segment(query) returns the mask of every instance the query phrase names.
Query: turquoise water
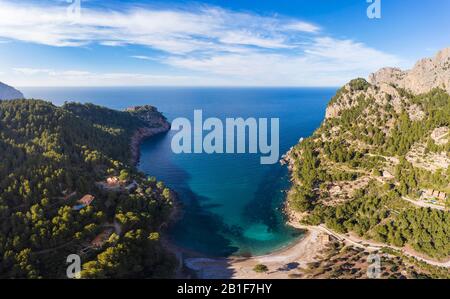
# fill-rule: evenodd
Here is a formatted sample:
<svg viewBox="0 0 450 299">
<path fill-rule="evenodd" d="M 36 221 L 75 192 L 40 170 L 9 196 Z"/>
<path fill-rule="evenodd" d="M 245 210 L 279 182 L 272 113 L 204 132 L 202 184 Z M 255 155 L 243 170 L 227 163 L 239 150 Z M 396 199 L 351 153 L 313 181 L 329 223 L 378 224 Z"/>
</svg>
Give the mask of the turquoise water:
<svg viewBox="0 0 450 299">
<path fill-rule="evenodd" d="M 188 249 L 212 256 L 225 256 L 233 254 L 248 255 L 260 255 L 287 246 L 301 236 L 301 232 L 295 230 L 285 225 L 281 209 L 289 185 L 287 168 L 279 165 L 260 165 L 260 155 L 250 154 L 173 154 L 170 145 L 174 131 L 145 141 L 141 147 L 141 161 L 138 167 L 146 173 L 157 177 L 177 192 L 184 205 L 184 216 L 169 232 L 173 242 Z M 263 117 L 280 119 L 280 156 L 284 153 L 302 137 L 307 137 L 318 127 L 323 119 L 326 104 L 335 92 L 336 88 L 138 88 L 21 88 L 27 97 L 44 98 L 59 104 L 69 100 L 94 103 L 116 109 L 123 109 L 129 106 L 147 104 L 154 105 L 171 120 L 177 117 L 193 118 L 194 109 L 202 109 L 204 117 L 233 118 Z"/>
</svg>

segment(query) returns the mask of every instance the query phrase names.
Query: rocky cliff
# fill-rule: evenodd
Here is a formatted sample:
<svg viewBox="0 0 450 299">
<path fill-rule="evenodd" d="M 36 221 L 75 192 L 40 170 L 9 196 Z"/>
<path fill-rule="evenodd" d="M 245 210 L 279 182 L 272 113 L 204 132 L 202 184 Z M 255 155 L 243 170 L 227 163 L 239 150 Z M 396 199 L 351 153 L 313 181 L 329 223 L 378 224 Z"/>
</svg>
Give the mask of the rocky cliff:
<svg viewBox="0 0 450 299">
<path fill-rule="evenodd" d="M 131 146 L 130 144 L 132 154 L 131 163 L 135 164 L 138 162 L 140 154 L 139 147 L 143 140 L 152 136 L 166 132 L 170 130 L 171 126 L 165 117 L 153 106 L 146 105 L 144 106 L 137 106 L 128 108 L 126 111 L 137 117 L 143 121 L 146 125 L 137 129 L 133 135 L 131 139 Z"/>
<path fill-rule="evenodd" d="M 417 95 L 429 92 L 435 88 L 440 88 L 450 94 L 450 47 L 438 52 L 434 58 L 426 58 L 419 61 L 415 64 L 414 68 L 408 71 L 403 71 L 397 68 L 383 68 L 376 72 L 370 75 L 368 81 L 361 79 L 357 79 L 353 80 L 340 89 L 336 95 L 331 101 L 326 111 L 326 119 L 338 117 L 345 111 L 349 109 L 357 106 L 362 98 L 369 98 L 374 101 L 377 105 L 382 106 L 391 105 L 398 114 L 404 109 L 408 112 L 411 119 L 416 120 L 423 119 L 424 115 L 420 108 L 409 100 L 409 95 Z"/>
<path fill-rule="evenodd" d="M 402 88 L 406 89 L 415 94 L 418 94 L 427 92 L 434 88 L 438 87 L 443 89 L 450 93 L 450 48 L 446 48 L 438 52 L 436 56 L 432 58 L 426 58 L 419 61 L 416 64 L 410 71 L 405 71 L 395 68 L 384 68 L 375 73 L 370 75 L 369 82 L 374 85 L 380 85 L 384 83 L 390 84 Z"/>
</svg>

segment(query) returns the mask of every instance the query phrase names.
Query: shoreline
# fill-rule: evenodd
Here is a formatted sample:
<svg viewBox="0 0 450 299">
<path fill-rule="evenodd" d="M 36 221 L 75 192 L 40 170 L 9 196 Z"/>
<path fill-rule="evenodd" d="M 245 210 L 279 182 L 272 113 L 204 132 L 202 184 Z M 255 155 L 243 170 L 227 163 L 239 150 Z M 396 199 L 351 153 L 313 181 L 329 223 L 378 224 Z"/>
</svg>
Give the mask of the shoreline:
<svg viewBox="0 0 450 299">
<path fill-rule="evenodd" d="M 174 278 L 225 279 L 229 278 L 240 279 L 267 279 L 304 278 L 301 269 L 306 267 L 310 263 L 320 261 L 320 253 L 330 241 L 330 238 L 334 238 L 349 245 L 359 247 L 363 244 L 346 238 L 337 236 L 335 232 L 329 230 L 325 227 L 304 226 L 300 224 L 301 215 L 289 207 L 288 197 L 291 188 L 286 194 L 283 212 L 287 219 L 286 224 L 292 227 L 303 231 L 302 237 L 283 247 L 263 255 L 247 257 L 243 256 L 217 257 L 208 257 L 202 254 L 177 246 L 164 233 L 161 239 L 163 247 L 174 255 L 178 262 Z M 140 158 L 140 146 L 146 139 L 170 131 L 171 124 L 162 119 L 160 127 L 155 128 L 145 127 L 137 129 L 131 139 L 130 146 L 132 157 L 130 162 L 136 168 Z M 165 231 L 182 217 L 182 204 L 175 190 L 171 190 L 173 194 L 173 208 L 167 222 L 163 223 L 161 227 L 161 233 Z M 292 156 L 295 152 L 295 147 L 291 147 L 289 151 L 282 157 L 280 163 L 287 166 L 290 173 L 295 169 Z M 402 253 L 423 261 L 429 264 L 443 264 L 423 257 L 418 258 L 416 254 L 412 254 L 400 249 Z M 265 264 L 269 270 L 265 273 L 258 273 L 252 270 L 258 264 Z M 295 184 L 291 174 L 291 184 Z"/>
<path fill-rule="evenodd" d="M 137 129 L 132 135 L 129 146 L 131 154 L 130 162 L 131 166 L 137 168 L 138 166 L 141 155 L 140 147 L 145 140 L 163 133 L 167 133 L 171 128 L 171 124 L 163 118 L 160 118 L 160 122 L 161 126 L 157 128 L 143 127 Z M 182 202 L 179 200 L 177 192 L 174 190 L 170 189 L 173 196 L 172 200 L 173 204 L 173 207 L 167 221 L 161 224 L 160 228 L 160 232 L 165 232 L 181 218 L 183 213 L 182 210 Z M 175 271 L 175 278 L 186 278 L 182 271 L 183 266 L 182 257 L 184 251 L 176 246 L 162 233 L 161 240 L 161 244 L 166 250 L 174 255 L 178 262 L 177 268 Z"/>
<path fill-rule="evenodd" d="M 190 272 L 195 273 L 195 278 L 202 279 L 275 279 L 302 278 L 301 270 L 305 268 L 310 263 L 320 260 L 321 251 L 326 247 L 329 241 L 328 234 L 320 229 L 301 225 L 295 212 L 284 210 L 287 219 L 286 224 L 292 227 L 304 231 L 303 236 L 299 239 L 284 247 L 263 255 L 249 257 L 239 256 L 234 256 L 219 258 L 209 257 L 189 251 L 171 244 L 169 245 L 171 249 L 176 251 L 180 255 L 185 255 L 182 266 L 186 268 Z M 267 266 L 269 270 L 265 273 L 257 273 L 252 269 L 258 264 L 263 264 Z"/>
<path fill-rule="evenodd" d="M 163 246 L 177 258 L 178 264 L 175 274 L 175 278 L 192 278 L 192 276 L 200 278 L 286 278 L 292 272 L 299 267 L 304 266 L 308 263 L 316 260 L 314 255 L 323 247 L 318 241 L 323 232 L 307 228 L 299 225 L 298 221 L 293 221 L 287 209 L 287 196 L 283 212 L 287 219 L 287 225 L 302 231 L 302 236 L 285 246 L 263 255 L 247 257 L 243 256 L 217 257 L 208 257 L 202 254 L 180 247 L 173 243 L 169 236 L 162 235 L 161 241 Z M 137 168 L 141 154 L 140 146 L 147 139 L 169 131 L 172 125 L 162 117 L 158 122 L 161 125 L 157 128 L 145 127 L 138 128 L 133 134 L 130 141 L 130 149 L 131 153 L 130 164 Z M 179 199 L 176 190 L 171 190 L 173 194 L 173 209 L 167 221 L 161 225 L 161 232 L 165 232 L 182 217 L 182 203 Z M 270 269 L 269 273 L 257 273 L 253 271 L 253 267 L 259 263 L 267 263 Z M 295 264 L 299 266 L 289 270 L 279 270 L 287 267 L 288 264 Z M 284 157 L 290 163 L 289 157 L 293 149 L 292 147 Z M 288 165 L 289 171 L 292 171 L 290 165 Z"/>
<path fill-rule="evenodd" d="M 301 270 L 305 268 L 308 264 L 319 261 L 323 258 L 321 253 L 331 241 L 336 241 L 341 242 L 348 246 L 355 246 L 369 251 L 377 251 L 384 247 L 392 247 L 388 245 L 384 246 L 364 246 L 365 243 L 371 243 L 365 240 L 358 242 L 347 236 L 342 236 L 322 226 L 309 226 L 300 224 L 302 215 L 289 207 L 288 196 L 289 192 L 288 190 L 283 211 L 287 219 L 287 225 L 305 231 L 304 236 L 300 239 L 285 247 L 261 256 L 247 257 L 212 258 L 202 257 L 190 257 L 184 260 L 185 267 L 196 273 L 196 278 L 205 279 L 224 279 L 228 278 L 239 279 L 275 279 L 298 278 L 305 278 L 305 274 Z M 288 168 L 291 173 L 295 169 L 294 160 L 292 156 L 295 152 L 295 148 L 293 147 L 283 156 L 282 161 Z M 408 255 L 416 260 L 422 261 L 432 265 L 448 267 L 448 263 L 437 262 L 426 258 L 421 257 L 401 249 L 400 253 Z M 258 264 L 263 264 L 267 266 L 269 270 L 265 273 L 257 273 L 252 269 Z M 295 184 L 295 180 L 291 177 L 291 184 Z"/>
<path fill-rule="evenodd" d="M 303 269 L 310 263 L 318 261 L 320 253 L 326 246 L 322 237 L 326 234 L 319 230 L 302 227 L 295 225 L 294 227 L 304 230 L 305 232 L 302 238 L 285 247 L 264 255 L 251 257 L 205 258 L 207 257 L 189 257 L 184 260 L 185 267 L 196 274 L 196 278 L 203 279 L 225 279 L 229 278 L 236 279 L 274 279 L 301 278 L 302 274 L 299 272 Z M 263 264 L 267 266 L 269 270 L 265 273 L 258 273 L 253 270 L 257 264 Z M 291 221 L 287 223 L 291 226 Z"/>
<path fill-rule="evenodd" d="M 171 128 L 171 124 L 166 121 L 161 121 L 161 127 L 154 128 L 146 127 L 142 127 L 137 129 L 133 134 L 130 141 L 130 149 L 131 153 L 130 164 L 136 168 L 138 164 L 140 159 L 140 146 L 145 140 L 160 134 L 167 133 Z"/>
<path fill-rule="evenodd" d="M 294 212 L 289 209 L 286 195 L 283 211 L 283 213 L 286 218 L 286 224 L 298 230 L 302 231 L 302 236 L 285 246 L 263 255 L 252 256 L 248 257 L 244 256 L 214 257 L 209 256 L 184 248 L 178 246 L 167 236 L 163 235 L 162 240 L 163 246 L 177 258 L 178 263 L 174 278 L 178 278 L 189 279 L 193 278 L 206 279 L 279 279 L 292 278 L 291 275 L 300 276 L 299 270 L 305 267 L 310 263 L 319 260 L 318 255 L 328 242 L 323 242 L 324 238 L 327 234 L 313 227 L 307 227 L 300 224 Z M 165 231 L 182 217 L 182 204 L 178 197 L 175 190 L 171 190 L 175 193 L 174 205 L 174 209 L 163 229 Z M 261 263 L 265 264 L 270 270 L 265 273 L 257 273 L 253 269 L 256 265 Z M 150 134 L 145 137 L 140 136 L 135 142 L 139 141 L 139 145 L 145 139 L 164 132 Z M 138 151 L 137 156 L 141 153 L 138 145 L 134 149 Z M 286 154 L 287 161 L 290 162 L 288 154 Z M 292 171 L 292 169 L 288 165 L 289 171 Z"/>
</svg>

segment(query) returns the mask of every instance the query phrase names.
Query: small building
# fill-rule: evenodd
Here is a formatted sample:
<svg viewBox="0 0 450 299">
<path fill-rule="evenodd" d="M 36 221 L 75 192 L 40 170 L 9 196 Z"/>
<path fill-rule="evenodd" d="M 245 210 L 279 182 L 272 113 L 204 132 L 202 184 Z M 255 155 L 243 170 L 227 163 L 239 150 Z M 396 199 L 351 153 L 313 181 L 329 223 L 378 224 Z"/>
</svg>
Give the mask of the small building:
<svg viewBox="0 0 450 299">
<path fill-rule="evenodd" d="M 437 198 L 440 200 L 446 200 L 447 198 L 447 194 L 443 192 L 439 192 L 439 194 Z"/>
<path fill-rule="evenodd" d="M 120 183 L 120 181 L 118 177 L 108 177 L 106 181 L 108 186 L 115 187 L 113 186 L 118 186 Z"/>
<path fill-rule="evenodd" d="M 73 211 L 74 210 L 78 211 L 90 205 L 95 198 L 94 196 L 88 194 L 84 196 L 79 200 L 78 201 L 79 204 L 73 207 Z"/>
<path fill-rule="evenodd" d="M 331 240 L 330 235 L 326 234 L 321 234 L 319 238 L 320 238 L 320 243 L 323 245 L 327 245 Z"/>
<path fill-rule="evenodd" d="M 91 242 L 91 246 L 94 248 L 101 248 L 106 242 L 109 238 L 113 232 L 113 230 L 111 229 L 106 229 L 94 238 Z"/>
<path fill-rule="evenodd" d="M 422 198 L 429 199 L 447 200 L 447 195 L 445 192 L 441 192 L 437 190 L 427 189 L 422 192 Z"/>
<path fill-rule="evenodd" d="M 78 203 L 82 204 L 83 205 L 88 206 L 92 203 L 95 198 L 94 196 L 88 194 L 84 196 L 79 200 L 78 199 Z"/>
<path fill-rule="evenodd" d="M 432 132 L 431 137 L 437 145 L 444 145 L 448 143 L 448 137 L 450 130 L 448 127 L 439 127 L 441 128 L 437 128 Z"/>
</svg>

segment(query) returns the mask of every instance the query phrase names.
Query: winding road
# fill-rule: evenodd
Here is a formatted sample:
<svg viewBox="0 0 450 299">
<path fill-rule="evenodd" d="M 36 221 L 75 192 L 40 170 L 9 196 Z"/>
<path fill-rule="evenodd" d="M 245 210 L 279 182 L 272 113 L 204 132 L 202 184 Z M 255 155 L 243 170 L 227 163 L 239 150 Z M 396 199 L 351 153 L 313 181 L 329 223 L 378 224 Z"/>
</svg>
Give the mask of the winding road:
<svg viewBox="0 0 450 299">
<path fill-rule="evenodd" d="M 354 236 L 343 234 L 338 233 L 331 230 L 324 225 L 317 226 L 304 226 L 303 229 L 312 229 L 319 230 L 328 234 L 332 236 L 341 241 L 344 241 L 356 247 L 362 248 L 371 251 L 381 250 L 383 248 L 388 248 L 402 252 L 403 254 L 421 261 L 431 265 L 441 267 L 450 268 L 450 260 L 445 261 L 443 262 L 435 260 L 418 255 L 418 254 L 407 249 L 394 246 L 386 244 L 369 241 Z"/>
<path fill-rule="evenodd" d="M 403 196 L 402 199 L 416 206 L 424 208 L 428 208 L 444 211 L 447 209 L 443 206 L 438 205 L 430 203 L 429 203 L 419 200 L 413 200 L 407 197 Z"/>
</svg>

